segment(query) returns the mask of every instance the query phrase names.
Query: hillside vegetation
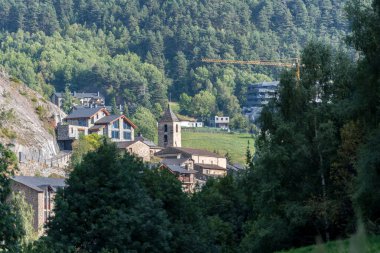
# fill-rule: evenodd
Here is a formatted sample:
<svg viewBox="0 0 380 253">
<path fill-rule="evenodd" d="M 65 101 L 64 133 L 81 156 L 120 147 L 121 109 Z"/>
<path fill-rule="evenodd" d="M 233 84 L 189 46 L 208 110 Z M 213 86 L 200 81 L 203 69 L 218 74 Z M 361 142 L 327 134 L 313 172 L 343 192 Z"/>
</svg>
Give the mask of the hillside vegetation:
<svg viewBox="0 0 380 253">
<path fill-rule="evenodd" d="M 244 105 L 247 85 L 253 82 L 278 78 L 281 69 L 260 67 L 204 64 L 199 61 L 203 58 L 269 59 L 294 58 L 308 41 L 320 38 L 334 45 L 341 45 L 340 39 L 346 34 L 347 24 L 344 12 L 345 0 L 334 1 L 330 0 L 309 1 L 305 0 L 275 1 L 268 0 L 250 1 L 231 0 L 225 1 L 207 1 L 179 0 L 167 1 L 151 0 L 147 1 L 131 0 L 40 0 L 36 1 L 22 0 L 5 0 L 0 2 L 0 62 L 13 74 L 35 89 L 50 95 L 54 89 L 61 92 L 67 85 L 72 90 L 98 90 L 106 94 L 108 99 L 115 97 L 118 104 L 128 104 L 132 114 L 138 104 L 153 110 L 164 106 L 169 92 L 174 100 L 184 93 L 193 96 L 204 90 L 209 91 L 216 100 L 215 104 L 209 107 L 206 116 L 219 111 L 232 115 L 240 112 L 240 106 Z"/>
<path fill-rule="evenodd" d="M 380 236 L 371 236 L 367 238 L 364 236 L 354 236 L 353 238 L 345 240 L 334 241 L 323 244 L 312 246 L 304 247 L 287 251 L 276 252 L 278 253 L 376 253 L 380 252 Z"/>
<path fill-rule="evenodd" d="M 249 140 L 250 144 L 250 149 L 253 154 L 253 144 L 254 140 L 250 134 L 229 133 L 225 132 L 197 132 L 189 130 L 182 130 L 182 146 L 185 147 L 195 148 L 208 150 L 212 152 L 216 152 L 223 156 L 227 154 L 227 152 L 230 157 L 232 163 L 239 163 L 245 166 L 246 160 L 246 153 Z"/>
</svg>

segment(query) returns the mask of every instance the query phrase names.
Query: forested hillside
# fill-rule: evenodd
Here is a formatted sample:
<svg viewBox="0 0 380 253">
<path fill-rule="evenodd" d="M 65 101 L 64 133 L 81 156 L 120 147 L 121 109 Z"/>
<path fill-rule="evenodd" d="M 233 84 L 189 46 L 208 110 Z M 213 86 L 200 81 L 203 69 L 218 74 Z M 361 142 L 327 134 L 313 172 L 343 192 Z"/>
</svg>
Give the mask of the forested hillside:
<svg viewBox="0 0 380 253">
<path fill-rule="evenodd" d="M 105 93 L 108 98 L 116 97 L 117 102 L 121 104 L 128 103 L 131 110 L 139 104 L 151 109 L 158 105 L 164 106 L 170 92 L 173 99 L 178 99 L 183 92 L 193 96 L 206 89 L 215 100 L 216 104 L 207 108 L 206 116 L 219 111 L 230 114 L 239 112 L 239 107 L 244 105 L 244 99 L 240 99 L 245 93 L 248 84 L 259 80 L 277 79 L 281 70 L 272 68 L 210 65 L 202 64 L 199 60 L 204 57 L 234 59 L 275 59 L 296 57 L 306 42 L 322 37 L 329 44 L 338 45 L 338 41 L 344 36 L 347 26 L 344 11 L 345 0 L 292 0 L 288 1 L 254 0 L 203 1 L 185 0 L 160 1 L 156 0 L 143 1 L 133 0 L 5 0 L 0 2 L 0 27 L 3 31 L 0 36 L 1 62 L 10 72 L 35 89 L 50 95 L 54 89 L 61 92 L 67 84 L 71 84 L 70 90 L 99 90 Z M 193 110 L 188 113 L 201 117 Z"/>
</svg>

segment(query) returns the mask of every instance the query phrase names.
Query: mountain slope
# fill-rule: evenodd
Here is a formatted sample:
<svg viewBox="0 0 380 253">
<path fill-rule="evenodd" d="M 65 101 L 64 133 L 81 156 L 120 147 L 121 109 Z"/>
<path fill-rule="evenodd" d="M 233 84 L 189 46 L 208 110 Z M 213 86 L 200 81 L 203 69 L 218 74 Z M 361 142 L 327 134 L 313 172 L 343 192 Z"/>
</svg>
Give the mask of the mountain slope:
<svg viewBox="0 0 380 253">
<path fill-rule="evenodd" d="M 20 173 L 26 175 L 33 175 L 37 173 L 44 173 L 43 169 L 51 167 L 51 159 L 53 159 L 60 153 L 55 139 L 54 126 L 59 119 L 65 116 L 63 112 L 57 107 L 44 99 L 41 95 L 15 80 L 11 81 L 4 73 L 0 75 L 0 142 L 9 147 L 16 153 L 20 161 Z"/>
<path fill-rule="evenodd" d="M 186 93 L 192 97 L 202 90 L 209 90 L 216 98 L 216 112 L 232 115 L 241 112 L 239 107 L 243 106 L 247 87 L 251 83 L 268 79 L 277 79 L 282 69 L 259 66 L 238 66 L 211 64 L 204 64 L 199 60 L 203 58 L 250 59 L 272 59 L 295 58 L 308 41 L 321 40 L 334 46 L 342 44 L 339 40 L 345 36 L 348 25 L 344 9 L 346 0 L 290 0 L 284 1 L 262 0 L 249 1 L 233 0 L 220 1 L 214 0 L 205 1 L 195 0 L 85 0 L 35 0 L 5 0 L 0 2 L 0 35 L 0 61 L 11 73 L 36 89 L 48 93 L 53 90 L 47 88 L 45 84 L 52 84 L 57 91 L 61 91 L 69 84 L 72 91 L 88 91 L 99 90 L 107 96 L 107 101 L 115 97 L 118 104 L 127 104 L 131 110 L 139 105 L 152 109 L 157 108 L 157 102 L 163 109 L 169 93 L 174 100 L 178 100 L 181 93 Z M 120 56 L 132 53 L 138 57 L 138 62 L 153 64 L 155 68 L 149 67 L 148 73 L 145 66 L 135 68 L 128 65 L 133 60 Z M 154 78 L 148 75 L 154 71 Z"/>
</svg>

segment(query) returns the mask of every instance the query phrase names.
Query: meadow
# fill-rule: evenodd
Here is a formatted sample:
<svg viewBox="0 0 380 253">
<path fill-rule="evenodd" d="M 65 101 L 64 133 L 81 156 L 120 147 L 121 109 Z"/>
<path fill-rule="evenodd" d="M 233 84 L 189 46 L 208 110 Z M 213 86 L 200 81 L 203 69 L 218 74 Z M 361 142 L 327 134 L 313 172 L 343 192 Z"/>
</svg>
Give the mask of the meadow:
<svg viewBox="0 0 380 253">
<path fill-rule="evenodd" d="M 246 153 L 247 149 L 248 141 L 250 142 L 250 147 L 252 154 L 254 150 L 253 145 L 254 141 L 251 134 L 245 133 L 235 133 L 207 131 L 204 129 L 194 132 L 188 129 L 183 129 L 182 134 L 182 146 L 185 147 L 203 149 L 215 152 L 221 155 L 225 155 L 227 152 L 230 154 L 233 163 L 237 163 L 245 165 L 246 159 Z M 200 132 L 203 130 L 205 132 Z"/>
</svg>

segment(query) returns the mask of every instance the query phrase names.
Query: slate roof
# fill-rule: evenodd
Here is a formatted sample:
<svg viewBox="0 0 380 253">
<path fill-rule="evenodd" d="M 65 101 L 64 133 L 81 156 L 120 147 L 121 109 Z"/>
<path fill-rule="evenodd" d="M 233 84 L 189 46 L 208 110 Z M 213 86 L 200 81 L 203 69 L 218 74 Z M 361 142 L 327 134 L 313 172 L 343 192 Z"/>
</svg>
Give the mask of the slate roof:
<svg viewBox="0 0 380 253">
<path fill-rule="evenodd" d="M 147 145 L 152 148 L 158 147 L 154 142 L 142 136 L 138 136 L 134 139 L 137 140 L 141 141 Z"/>
<path fill-rule="evenodd" d="M 95 125 L 91 127 L 87 130 L 92 131 L 97 131 L 105 127 L 104 125 Z"/>
<path fill-rule="evenodd" d="M 181 158 L 179 159 L 163 159 L 162 162 L 163 164 L 168 165 L 180 165 L 185 162 L 189 160 L 189 158 Z"/>
<path fill-rule="evenodd" d="M 194 170 L 188 170 L 180 166 L 176 165 L 166 165 L 164 166 L 168 167 L 171 171 L 183 174 L 194 174 L 198 172 Z"/>
<path fill-rule="evenodd" d="M 22 176 L 16 176 L 11 178 L 16 182 L 20 183 L 33 189 L 39 192 L 43 192 L 45 187 L 50 186 L 55 192 L 58 188 L 62 188 L 66 186 L 65 181 L 65 179 L 53 178 L 40 177 Z"/>
<path fill-rule="evenodd" d="M 120 149 L 124 149 L 137 142 L 142 142 L 138 140 L 133 140 L 135 141 L 128 141 L 116 142 L 117 147 Z M 146 145 L 145 142 L 144 144 Z"/>
<path fill-rule="evenodd" d="M 160 122 L 180 122 L 178 118 L 171 109 L 169 104 L 164 114 L 160 119 Z"/>
<path fill-rule="evenodd" d="M 104 98 L 101 94 L 95 93 L 76 92 L 72 93 L 72 96 L 76 98 Z M 58 97 L 63 97 L 64 92 L 55 92 L 54 95 Z"/>
<path fill-rule="evenodd" d="M 102 118 L 95 122 L 96 126 L 98 124 L 108 124 L 114 121 L 122 116 L 123 115 L 108 115 L 110 116 L 106 116 Z"/>
<path fill-rule="evenodd" d="M 194 165 L 201 167 L 205 169 L 221 170 L 224 170 L 225 172 L 226 169 L 217 165 L 211 164 L 203 164 L 197 163 Z"/>
<path fill-rule="evenodd" d="M 156 153 L 157 156 L 169 154 L 177 154 L 181 153 L 189 155 L 196 155 L 209 157 L 224 158 L 226 158 L 225 157 L 206 150 L 197 149 L 189 148 L 170 147 L 169 147 Z"/>
<path fill-rule="evenodd" d="M 104 124 L 109 124 L 119 118 L 122 117 L 135 129 L 138 127 L 129 119 L 124 115 L 109 115 L 102 118 L 95 122 L 95 125 Z"/>
<path fill-rule="evenodd" d="M 81 108 L 83 107 L 75 109 L 65 118 L 68 119 L 72 119 L 85 118 L 89 118 L 95 114 L 99 111 L 101 110 L 105 110 L 106 109 L 102 107 L 88 108 Z"/>
</svg>

